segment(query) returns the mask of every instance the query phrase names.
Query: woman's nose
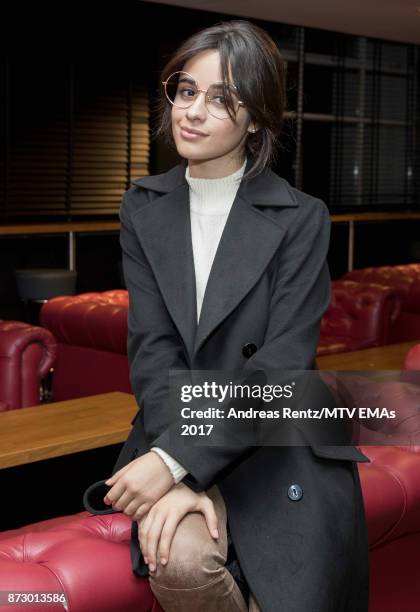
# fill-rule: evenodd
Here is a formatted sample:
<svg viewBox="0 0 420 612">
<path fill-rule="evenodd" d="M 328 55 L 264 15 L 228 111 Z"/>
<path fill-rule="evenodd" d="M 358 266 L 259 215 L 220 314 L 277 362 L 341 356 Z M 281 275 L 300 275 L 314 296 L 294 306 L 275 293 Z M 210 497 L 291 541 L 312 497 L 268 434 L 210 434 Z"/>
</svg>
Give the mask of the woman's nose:
<svg viewBox="0 0 420 612">
<path fill-rule="evenodd" d="M 207 111 L 205 100 L 205 93 L 200 91 L 195 98 L 193 103 L 185 110 L 187 110 L 186 114 L 188 118 L 193 119 L 191 118 L 198 117 L 205 118 Z"/>
</svg>

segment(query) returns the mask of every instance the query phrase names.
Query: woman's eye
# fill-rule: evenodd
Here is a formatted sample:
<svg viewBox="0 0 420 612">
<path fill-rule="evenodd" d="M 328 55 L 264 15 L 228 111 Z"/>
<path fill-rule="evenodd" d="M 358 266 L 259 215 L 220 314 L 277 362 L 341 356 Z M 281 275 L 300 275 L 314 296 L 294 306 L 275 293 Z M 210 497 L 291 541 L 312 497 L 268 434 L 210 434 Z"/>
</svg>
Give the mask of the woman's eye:
<svg viewBox="0 0 420 612">
<path fill-rule="evenodd" d="M 185 88 L 181 88 L 180 90 L 180 94 L 185 97 L 192 97 L 195 95 L 195 91 L 191 89 Z"/>
<path fill-rule="evenodd" d="M 224 96 L 220 95 L 221 96 L 216 96 L 212 98 L 212 102 L 216 102 L 216 104 L 221 105 L 226 105 L 226 101 Z"/>
</svg>

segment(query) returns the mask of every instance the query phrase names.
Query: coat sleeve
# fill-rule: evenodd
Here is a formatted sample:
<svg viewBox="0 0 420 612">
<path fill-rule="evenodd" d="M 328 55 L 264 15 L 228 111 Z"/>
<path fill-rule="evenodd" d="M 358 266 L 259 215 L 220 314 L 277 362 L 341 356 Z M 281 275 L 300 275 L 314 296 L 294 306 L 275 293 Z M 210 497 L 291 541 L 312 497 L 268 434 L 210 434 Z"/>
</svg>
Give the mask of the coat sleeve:
<svg viewBox="0 0 420 612">
<path fill-rule="evenodd" d="M 244 370 L 251 371 L 273 369 L 296 370 L 310 370 L 314 368 L 317 346 L 319 338 L 321 318 L 329 306 L 331 295 L 331 281 L 327 258 L 330 236 L 330 220 L 328 208 L 323 201 L 315 198 L 308 198 L 307 202 L 300 207 L 277 253 L 277 273 L 271 296 L 270 315 L 263 345 L 247 360 Z M 242 461 L 252 449 L 246 446 L 201 446 L 197 447 L 185 446 L 174 447 L 168 428 L 153 443 L 172 454 L 189 472 L 183 481 L 196 491 L 206 490 L 221 472 L 235 462 Z"/>
</svg>

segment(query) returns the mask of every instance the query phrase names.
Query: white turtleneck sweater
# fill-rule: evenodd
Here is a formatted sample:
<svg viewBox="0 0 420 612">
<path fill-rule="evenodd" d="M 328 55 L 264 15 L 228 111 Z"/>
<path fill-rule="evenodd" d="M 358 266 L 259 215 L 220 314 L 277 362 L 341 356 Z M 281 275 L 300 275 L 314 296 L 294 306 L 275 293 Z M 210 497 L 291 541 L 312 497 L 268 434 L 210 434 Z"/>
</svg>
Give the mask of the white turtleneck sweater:
<svg viewBox="0 0 420 612">
<path fill-rule="evenodd" d="M 225 224 L 245 170 L 246 164 L 246 159 L 241 168 L 226 177 L 212 179 L 191 177 L 188 165 L 185 174 L 185 178 L 189 185 L 189 190 L 191 230 L 196 285 L 197 307 L 197 324 L 199 320 L 206 286 L 216 252 Z M 165 450 L 152 446 L 151 450 L 159 454 L 172 473 L 175 483 L 180 482 L 188 472 L 173 458 Z"/>
</svg>

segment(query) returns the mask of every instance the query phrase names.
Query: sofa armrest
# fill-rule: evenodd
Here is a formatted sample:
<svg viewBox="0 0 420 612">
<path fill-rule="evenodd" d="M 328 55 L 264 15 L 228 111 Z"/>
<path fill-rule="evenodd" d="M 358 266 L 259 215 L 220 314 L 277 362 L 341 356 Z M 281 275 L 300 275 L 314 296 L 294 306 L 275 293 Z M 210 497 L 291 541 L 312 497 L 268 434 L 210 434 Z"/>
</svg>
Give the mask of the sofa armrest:
<svg viewBox="0 0 420 612">
<path fill-rule="evenodd" d="M 40 404 L 40 382 L 54 364 L 57 354 L 57 344 L 55 338 L 49 330 L 20 321 L 6 320 L 0 320 L 0 410 L 8 410 Z"/>
</svg>

